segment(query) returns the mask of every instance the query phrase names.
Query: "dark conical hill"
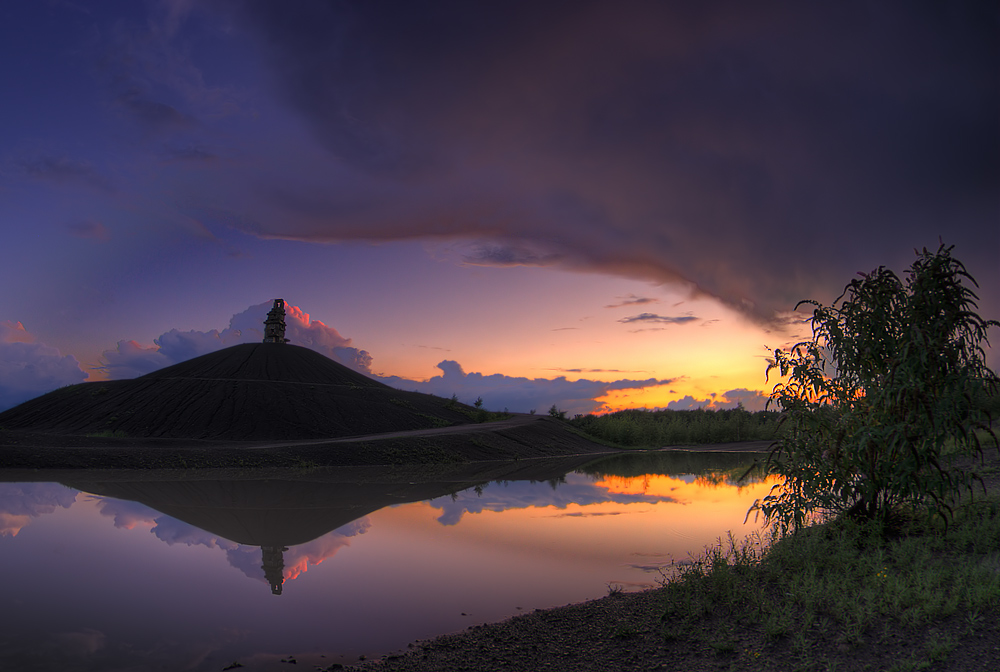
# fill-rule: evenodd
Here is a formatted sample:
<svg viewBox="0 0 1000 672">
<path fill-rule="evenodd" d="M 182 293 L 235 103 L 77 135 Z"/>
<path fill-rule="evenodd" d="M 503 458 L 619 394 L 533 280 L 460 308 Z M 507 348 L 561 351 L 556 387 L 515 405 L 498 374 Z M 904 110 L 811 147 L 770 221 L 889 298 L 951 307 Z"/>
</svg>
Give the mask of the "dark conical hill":
<svg viewBox="0 0 1000 672">
<path fill-rule="evenodd" d="M 253 343 L 238 345 L 191 359 L 147 374 L 138 379 L 164 380 L 173 378 L 188 379 L 246 380 L 306 384 L 325 384 L 381 388 L 390 391 L 394 389 L 357 372 L 352 370 L 310 349 L 292 345 L 267 343 Z"/>
<path fill-rule="evenodd" d="M 463 406 L 429 395 L 397 390 L 358 373 L 310 349 L 286 344 L 242 344 L 204 355 L 131 380 L 85 383 L 57 390 L 0 414 L 0 425 L 6 429 L 69 435 L 103 434 L 137 438 L 166 438 L 243 441 L 319 439 L 430 428 L 470 422 Z"/>
</svg>

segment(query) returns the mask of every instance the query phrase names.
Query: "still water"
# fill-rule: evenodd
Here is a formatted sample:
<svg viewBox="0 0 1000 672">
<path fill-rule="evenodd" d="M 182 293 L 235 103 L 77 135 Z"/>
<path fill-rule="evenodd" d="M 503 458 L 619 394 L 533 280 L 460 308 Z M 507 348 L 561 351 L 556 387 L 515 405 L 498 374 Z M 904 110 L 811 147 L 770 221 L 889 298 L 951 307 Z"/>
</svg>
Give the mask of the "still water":
<svg viewBox="0 0 1000 672">
<path fill-rule="evenodd" d="M 408 643 L 525 612 L 605 596 L 612 585 L 635 591 L 657 585 L 661 569 L 691 556 L 731 530 L 738 538 L 757 528 L 743 519 L 752 500 L 765 495 L 771 484 L 752 479 L 736 483 L 755 456 L 726 453 L 658 453 L 605 459 L 587 464 L 577 459 L 415 469 L 363 468 L 270 473 L 108 471 L 0 475 L 0 568 L 4 589 L 0 621 L 0 670 L 220 670 L 238 661 L 242 670 L 288 670 L 292 660 L 310 667 L 349 663 L 405 649 Z"/>
</svg>

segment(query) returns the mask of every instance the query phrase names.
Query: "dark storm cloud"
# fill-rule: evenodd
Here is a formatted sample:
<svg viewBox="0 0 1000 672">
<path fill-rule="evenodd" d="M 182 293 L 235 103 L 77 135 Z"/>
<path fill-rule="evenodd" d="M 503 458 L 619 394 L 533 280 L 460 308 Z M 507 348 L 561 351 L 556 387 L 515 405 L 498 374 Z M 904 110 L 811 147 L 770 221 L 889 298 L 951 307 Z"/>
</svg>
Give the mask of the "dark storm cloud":
<svg viewBox="0 0 1000 672">
<path fill-rule="evenodd" d="M 749 314 L 766 319 L 809 295 L 828 300 L 859 270 L 909 264 L 912 247 L 933 246 L 942 234 L 987 288 L 1000 285 L 997 268 L 1000 167 L 997 12 L 985 2 L 681 3 L 640 2 L 369 3 L 259 2 L 217 3 L 257 40 L 276 92 L 307 121 L 318 141 L 352 174 L 352 180 L 315 180 L 303 186 L 299 176 L 274 176 L 271 194 L 261 192 L 259 235 L 318 240 L 444 236 L 495 240 L 480 259 L 504 264 L 524 261 L 508 245 L 530 240 L 539 262 L 690 286 L 694 294 L 708 293 Z M 298 204 L 308 204 L 310 218 L 284 217 L 291 205 L 276 198 L 294 189 Z M 358 201 L 358 184 L 376 185 L 384 197 Z M 998 305 L 995 289 L 984 290 L 986 304 Z"/>
<path fill-rule="evenodd" d="M 672 316 L 665 316 L 649 313 L 641 313 L 641 314 L 620 319 L 619 322 L 624 323 L 646 323 L 669 324 L 685 324 L 701 319 L 692 315 L 674 317 Z"/>
</svg>

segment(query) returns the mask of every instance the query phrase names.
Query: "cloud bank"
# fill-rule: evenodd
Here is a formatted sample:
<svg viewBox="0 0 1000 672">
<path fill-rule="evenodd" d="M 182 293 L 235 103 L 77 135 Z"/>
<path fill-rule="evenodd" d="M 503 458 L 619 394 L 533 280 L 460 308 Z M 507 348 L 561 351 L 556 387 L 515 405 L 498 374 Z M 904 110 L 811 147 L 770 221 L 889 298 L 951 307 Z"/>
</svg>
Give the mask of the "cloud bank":
<svg viewBox="0 0 1000 672">
<path fill-rule="evenodd" d="M 482 397 L 485 408 L 492 410 L 506 409 L 513 412 L 529 412 L 533 410 L 544 413 L 554 404 L 571 415 L 595 412 L 603 406 L 596 400 L 614 390 L 637 389 L 669 384 L 673 379 L 620 380 L 607 382 L 581 379 L 572 382 L 561 376 L 553 379 L 514 377 L 497 374 L 466 373 L 458 362 L 445 360 L 436 365 L 443 373 L 426 381 L 414 381 L 397 377 L 379 377 L 381 381 L 400 389 L 413 390 L 448 398 L 454 395 L 463 403 L 472 404 L 478 397 Z"/>
<path fill-rule="evenodd" d="M 708 398 L 699 400 L 690 395 L 668 403 L 667 410 L 690 410 L 701 409 L 712 410 L 735 409 L 741 404 L 745 410 L 752 412 L 765 410 L 769 396 L 763 392 L 741 388 L 730 390 L 722 394 L 710 394 Z"/>
</svg>

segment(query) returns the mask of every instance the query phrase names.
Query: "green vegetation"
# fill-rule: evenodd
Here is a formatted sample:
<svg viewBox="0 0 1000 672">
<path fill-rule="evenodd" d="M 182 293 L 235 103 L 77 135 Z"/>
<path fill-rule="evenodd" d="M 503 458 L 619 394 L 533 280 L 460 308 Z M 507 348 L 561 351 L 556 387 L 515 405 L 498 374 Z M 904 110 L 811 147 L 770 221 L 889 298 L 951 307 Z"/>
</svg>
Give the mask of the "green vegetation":
<svg viewBox="0 0 1000 672">
<path fill-rule="evenodd" d="M 985 402 L 995 393 L 999 377 L 985 365 L 984 345 L 989 328 L 1000 324 L 976 315 L 976 296 L 963 282 L 976 283 L 944 245 L 933 253 L 923 250 L 908 271 L 905 283 L 884 266 L 851 282 L 830 307 L 811 301 L 799 302 L 813 305 L 812 338 L 786 350 L 776 349 L 768 370 L 777 369 L 787 380 L 775 386 L 770 399 L 784 409 L 786 426 L 769 461 L 771 471 L 784 477 L 781 486 L 754 506 L 784 529 L 801 527 L 813 511 L 850 514 L 862 518 L 882 518 L 904 505 L 925 507 L 931 513 L 948 518 L 955 495 L 971 490 L 979 475 L 954 466 L 953 456 L 983 457 L 983 436 L 1000 449 Z"/>
<path fill-rule="evenodd" d="M 952 524 L 945 529 L 942 519 L 926 515 L 910 518 L 889 529 L 878 519 L 858 521 L 846 516 L 787 535 L 770 544 L 759 535 L 740 545 L 731 538 L 720 542 L 695 561 L 675 566 L 676 573 L 664 582 L 663 636 L 749 665 L 749 669 L 886 669 L 888 660 L 899 670 L 921 669 L 947 655 L 962 636 L 972 633 L 1000 613 L 1000 504 L 995 499 L 964 504 L 957 509 Z M 909 659 L 897 659 L 901 639 Z"/>
<path fill-rule="evenodd" d="M 599 481 L 609 477 L 634 478 L 649 475 L 695 475 L 698 480 L 708 483 L 725 483 L 736 487 L 763 481 L 766 475 L 760 453 L 747 452 L 698 451 L 643 451 L 610 455 L 578 468 L 577 472 L 586 474 Z"/>
<path fill-rule="evenodd" d="M 569 421 L 571 426 L 603 441 L 621 446 L 634 447 L 655 447 L 723 443 L 743 441 L 772 441 L 778 436 L 779 412 L 767 411 L 751 413 L 741 408 L 727 410 L 694 410 L 688 411 L 631 409 L 600 416 L 589 415 L 579 416 Z"/>
<path fill-rule="evenodd" d="M 998 406 L 997 375 L 985 366 L 984 347 L 989 329 L 1000 324 L 976 315 L 976 295 L 962 283 L 976 283 L 944 245 L 935 252 L 922 251 L 903 281 L 883 267 L 850 283 L 830 307 L 813 301 L 812 339 L 775 352 L 767 372 L 776 369 L 786 379 L 774 386 L 771 400 L 784 411 L 765 470 L 783 478 L 772 493 L 754 505 L 770 524 L 770 533 L 739 544 L 729 537 L 692 562 L 676 565 L 664 581 L 664 637 L 701 647 L 709 656 L 731 658 L 733 669 L 924 669 L 947 658 L 963 637 L 989 631 L 1000 614 L 1000 506 L 994 490 L 984 502 L 973 499 L 973 484 L 985 482 L 968 465 L 983 462 L 985 447 L 1000 446 L 991 425 Z"/>
<path fill-rule="evenodd" d="M 549 416 L 557 419 L 564 420 L 566 419 L 566 411 L 558 409 L 557 405 L 553 404 L 550 408 L 548 412 Z"/>
</svg>

